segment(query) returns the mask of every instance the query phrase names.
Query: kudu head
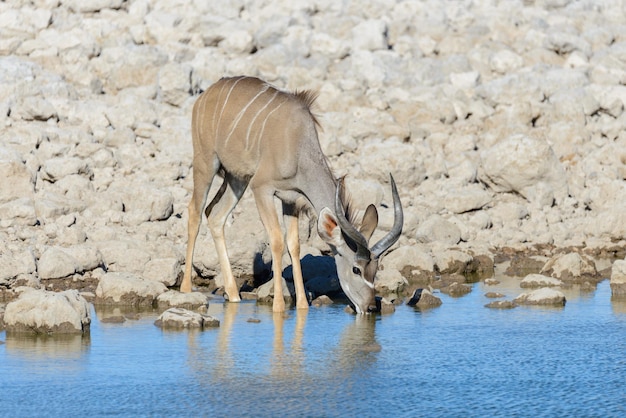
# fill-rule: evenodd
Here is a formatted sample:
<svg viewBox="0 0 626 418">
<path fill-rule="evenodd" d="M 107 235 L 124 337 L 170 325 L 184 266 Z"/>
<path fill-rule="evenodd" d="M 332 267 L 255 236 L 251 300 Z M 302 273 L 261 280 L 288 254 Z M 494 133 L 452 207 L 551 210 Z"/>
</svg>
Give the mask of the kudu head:
<svg viewBox="0 0 626 418">
<path fill-rule="evenodd" d="M 367 244 L 378 224 L 378 214 L 374 205 L 369 205 L 365 212 L 359 230 L 346 218 L 346 210 L 341 200 L 343 189 L 343 178 L 339 181 L 336 191 L 334 212 L 327 208 L 322 209 L 318 221 L 318 231 L 323 240 L 329 244 L 334 252 L 338 276 L 342 289 L 351 302 L 358 313 L 368 313 L 376 310 L 375 290 L 374 282 L 378 266 L 379 257 L 395 243 L 401 235 L 403 223 L 403 213 L 401 203 L 393 176 L 390 175 L 394 208 L 394 225 L 387 235 L 371 247 Z"/>
</svg>

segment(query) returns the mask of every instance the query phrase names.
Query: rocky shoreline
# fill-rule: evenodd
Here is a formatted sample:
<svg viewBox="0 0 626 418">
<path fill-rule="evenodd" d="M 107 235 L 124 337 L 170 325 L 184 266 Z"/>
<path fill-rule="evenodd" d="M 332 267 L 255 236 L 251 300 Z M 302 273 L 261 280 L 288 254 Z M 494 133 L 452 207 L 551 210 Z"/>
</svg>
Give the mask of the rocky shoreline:
<svg viewBox="0 0 626 418">
<path fill-rule="evenodd" d="M 214 5 L 163 0 L 99 0 L 94 2 L 37 0 L 0 3 L 0 177 L 0 298 L 15 299 L 21 287 L 52 290 L 80 289 L 95 296 L 97 287 L 115 275 L 152 282 L 161 289 L 176 288 L 184 261 L 191 158 L 190 113 L 196 95 L 222 76 L 245 74 L 260 77 L 285 90 L 312 89 L 319 92 L 316 109 L 323 128 L 319 137 L 336 175 L 345 175 L 357 210 L 376 203 L 383 235 L 393 223 L 387 173 L 395 176 L 406 214 L 403 236 L 383 261 L 377 284 L 378 293 L 411 296 L 416 287 L 440 289 L 488 277 L 497 263 L 509 260 L 521 278 L 532 273 L 593 287 L 598 280 L 610 277 L 614 296 L 626 294 L 626 128 L 626 11 L 617 0 L 462 2 L 372 0 L 356 4 L 322 0 L 313 2 L 229 1 Z M 234 271 L 254 294 L 269 277 L 269 253 L 264 232 L 250 194 L 246 193 L 226 231 Z M 194 262 L 198 283 L 219 290 L 221 280 L 212 241 L 203 225 Z M 332 267 L 322 257 L 328 250 L 314 232 L 301 250 L 312 259 L 308 286 L 319 291 L 321 284 L 333 289 Z M 302 236 L 309 236 L 308 220 L 301 221 Z"/>
</svg>

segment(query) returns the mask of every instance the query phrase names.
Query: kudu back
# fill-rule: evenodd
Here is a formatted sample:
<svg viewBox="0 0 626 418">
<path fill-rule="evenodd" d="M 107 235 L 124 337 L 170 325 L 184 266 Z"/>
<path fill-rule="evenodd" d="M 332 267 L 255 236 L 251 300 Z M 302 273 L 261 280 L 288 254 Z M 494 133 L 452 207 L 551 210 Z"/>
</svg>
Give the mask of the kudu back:
<svg viewBox="0 0 626 418">
<path fill-rule="evenodd" d="M 285 242 L 274 202 L 275 197 L 281 201 L 286 230 L 286 244 L 292 262 L 297 309 L 308 308 L 300 263 L 300 248 L 298 232 L 298 215 L 304 208 L 318 216 L 318 234 L 333 250 L 341 287 L 358 313 L 372 312 L 375 305 L 374 281 L 379 257 L 398 240 L 402 230 L 403 212 L 395 182 L 390 175 L 394 205 L 394 226 L 382 239 L 370 248 L 368 242 L 379 222 L 375 206 L 370 205 L 365 212 L 359 228 L 355 226 L 344 201 L 343 182 L 334 177 L 320 146 L 317 132 L 318 122 L 311 111 L 316 95 L 309 91 L 291 93 L 281 91 L 256 78 L 241 76 L 219 80 L 198 97 L 192 112 L 193 166 L 193 193 L 189 205 L 188 238 L 185 271 L 180 291 L 190 292 L 194 249 L 203 209 L 215 244 L 228 298 L 232 303 L 241 299 L 231 268 L 224 236 L 225 221 L 249 185 L 253 193 L 261 220 L 269 236 L 274 284 L 273 310 L 281 313 L 285 308 L 282 285 L 282 258 Z M 216 175 L 224 179 L 213 200 L 206 205 L 209 190 Z"/>
</svg>

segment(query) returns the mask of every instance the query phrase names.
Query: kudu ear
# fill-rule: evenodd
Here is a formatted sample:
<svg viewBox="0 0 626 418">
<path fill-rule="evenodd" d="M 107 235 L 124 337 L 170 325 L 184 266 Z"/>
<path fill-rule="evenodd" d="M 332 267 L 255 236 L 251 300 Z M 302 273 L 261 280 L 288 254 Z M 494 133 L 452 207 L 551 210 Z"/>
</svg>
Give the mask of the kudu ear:
<svg viewBox="0 0 626 418">
<path fill-rule="evenodd" d="M 359 230 L 364 237 L 369 242 L 370 239 L 378 224 L 378 214 L 376 209 L 374 205 L 370 204 L 367 208 L 363 216 L 362 222 Z"/>
<path fill-rule="evenodd" d="M 342 244 L 341 230 L 338 224 L 337 218 L 335 216 L 329 208 L 323 208 L 320 212 L 318 219 L 318 232 L 321 238 L 327 243 L 336 247 L 338 247 Z"/>
</svg>

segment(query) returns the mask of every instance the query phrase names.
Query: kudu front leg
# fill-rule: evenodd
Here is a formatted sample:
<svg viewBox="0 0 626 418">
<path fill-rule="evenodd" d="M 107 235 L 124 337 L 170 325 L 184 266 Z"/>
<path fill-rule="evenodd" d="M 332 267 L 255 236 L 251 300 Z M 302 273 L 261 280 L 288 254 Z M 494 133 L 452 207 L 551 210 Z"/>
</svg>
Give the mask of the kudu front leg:
<svg viewBox="0 0 626 418">
<path fill-rule="evenodd" d="M 288 205 L 283 205 L 283 210 L 287 233 L 287 246 L 291 259 L 294 284 L 296 295 L 296 309 L 308 309 L 309 305 L 305 290 L 300 258 L 300 244 L 299 235 L 298 214 L 293 207 L 289 207 Z"/>
<path fill-rule="evenodd" d="M 282 256 L 284 249 L 283 235 L 274 204 L 273 198 L 274 194 L 258 189 L 254 191 L 256 202 L 260 217 L 269 237 L 271 253 L 272 253 L 272 268 L 274 284 L 273 312 L 285 312 L 285 306 L 282 282 Z"/>
</svg>

